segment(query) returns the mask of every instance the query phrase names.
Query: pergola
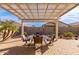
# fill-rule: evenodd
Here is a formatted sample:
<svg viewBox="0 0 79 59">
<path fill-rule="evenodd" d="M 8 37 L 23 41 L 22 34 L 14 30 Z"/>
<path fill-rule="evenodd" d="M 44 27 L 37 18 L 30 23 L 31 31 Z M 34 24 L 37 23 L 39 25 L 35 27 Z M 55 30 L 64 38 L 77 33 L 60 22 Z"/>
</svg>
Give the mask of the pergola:
<svg viewBox="0 0 79 59">
<path fill-rule="evenodd" d="M 76 3 L 10 3 L 12 4 L 6 3 L 8 4 L 2 3 L 4 4 L 0 4 L 0 8 L 1 7 L 12 13 L 17 16 L 22 20 L 22 24 L 21 22 L 22 26 L 22 36 L 24 33 L 24 26 L 23 22 L 28 21 L 40 21 L 49 22 L 47 21 L 54 22 L 56 25 L 56 29 L 55 27 L 56 31 L 56 39 L 58 39 L 58 23 L 59 17 L 60 17 L 69 11 L 79 5 Z"/>
</svg>

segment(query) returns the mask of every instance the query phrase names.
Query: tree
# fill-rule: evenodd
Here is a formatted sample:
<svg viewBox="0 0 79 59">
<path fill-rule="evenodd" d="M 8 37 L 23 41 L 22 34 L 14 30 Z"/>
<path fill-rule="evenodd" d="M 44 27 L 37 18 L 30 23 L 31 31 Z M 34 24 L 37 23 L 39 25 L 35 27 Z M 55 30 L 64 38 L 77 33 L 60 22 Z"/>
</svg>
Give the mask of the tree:
<svg viewBox="0 0 79 59">
<path fill-rule="evenodd" d="M 17 26 L 16 26 L 14 21 L 10 21 L 6 20 L 8 21 L 2 21 L 1 23 L 0 32 L 4 33 L 3 34 L 2 36 L 3 40 L 1 41 L 4 41 L 10 37 L 11 37 L 15 34 L 14 33 L 18 31 Z"/>
</svg>

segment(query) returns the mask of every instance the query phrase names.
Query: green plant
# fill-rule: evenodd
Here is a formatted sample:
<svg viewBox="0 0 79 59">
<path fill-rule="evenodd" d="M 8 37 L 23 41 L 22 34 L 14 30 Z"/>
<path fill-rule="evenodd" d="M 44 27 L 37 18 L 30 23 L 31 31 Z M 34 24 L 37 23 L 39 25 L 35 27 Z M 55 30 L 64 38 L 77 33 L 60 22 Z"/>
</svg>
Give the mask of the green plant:
<svg viewBox="0 0 79 59">
<path fill-rule="evenodd" d="M 73 37 L 75 35 L 71 32 L 65 32 L 64 35 L 66 37 Z"/>
<path fill-rule="evenodd" d="M 13 36 L 15 32 L 18 32 L 17 26 L 16 26 L 14 21 L 10 21 L 6 20 L 8 21 L 2 21 L 0 25 L 1 27 L 0 28 L 0 32 L 2 32 L 3 33 L 2 38 L 3 36 L 3 41 L 7 39 L 8 39 L 8 38 Z"/>
</svg>

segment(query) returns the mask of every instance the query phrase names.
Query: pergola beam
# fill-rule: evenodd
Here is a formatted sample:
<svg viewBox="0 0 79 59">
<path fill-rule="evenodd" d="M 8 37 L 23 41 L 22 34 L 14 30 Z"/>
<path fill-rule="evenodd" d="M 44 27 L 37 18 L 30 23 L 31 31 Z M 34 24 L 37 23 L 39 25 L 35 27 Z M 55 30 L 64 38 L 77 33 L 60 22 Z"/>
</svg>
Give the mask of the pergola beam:
<svg viewBox="0 0 79 59">
<path fill-rule="evenodd" d="M 25 4 L 30 12 L 32 16 L 33 17 L 34 17 L 31 11 L 31 9 L 30 9 L 28 4 Z"/>
<path fill-rule="evenodd" d="M 21 19 L 24 20 L 56 20 L 56 18 L 52 18 L 54 19 Z"/>
<path fill-rule="evenodd" d="M 18 10 L 26 10 L 27 11 L 29 9 L 15 9 Z M 56 9 L 57 10 L 64 10 L 62 9 Z M 38 10 L 36 9 L 30 9 L 33 10 Z M 43 9 L 38 9 L 41 10 L 45 10 Z M 8 10 L 12 10 L 14 9 L 10 9 Z M 51 10 L 51 9 L 47 9 L 47 10 Z M 52 10 L 56 10 L 54 9 L 52 9 Z"/>
<path fill-rule="evenodd" d="M 37 4 L 37 9 L 38 19 L 39 17 L 38 6 L 38 2 Z"/>
<path fill-rule="evenodd" d="M 47 9 L 46 7 L 44 17 L 46 14 L 46 12 L 48 8 L 49 3 L 48 5 L 47 3 Z"/>
</svg>

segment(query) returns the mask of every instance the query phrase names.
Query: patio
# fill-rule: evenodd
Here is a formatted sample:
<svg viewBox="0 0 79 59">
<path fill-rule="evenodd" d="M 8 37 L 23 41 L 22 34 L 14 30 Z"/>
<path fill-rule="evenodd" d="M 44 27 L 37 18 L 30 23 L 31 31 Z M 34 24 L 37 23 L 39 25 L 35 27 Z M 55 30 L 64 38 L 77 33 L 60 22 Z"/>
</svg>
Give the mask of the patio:
<svg viewBox="0 0 79 59">
<path fill-rule="evenodd" d="M 58 39 L 58 41 L 54 42 L 52 46 L 49 45 L 47 48 L 47 46 L 43 46 L 42 53 L 42 55 L 78 55 L 79 53 L 79 40 L 68 40 L 62 39 Z M 22 46 L 24 45 L 24 42 L 21 41 L 20 38 L 15 38 L 17 39 L 8 40 L 4 42 L 0 43 L 0 55 L 40 55 L 39 51 L 35 50 L 31 47 Z"/>
<path fill-rule="evenodd" d="M 53 45 L 43 45 L 41 50 L 39 50 L 40 46 L 38 49 L 33 49 L 33 47 L 29 46 L 25 46 L 24 43 L 26 43 L 22 41 L 21 38 L 10 39 L 5 41 L 6 42 L 0 42 L 0 54 L 3 55 L 41 55 L 39 54 L 46 55 L 59 55 L 63 54 L 61 55 L 66 54 L 66 55 L 75 54 L 79 54 L 78 52 L 79 48 L 79 40 L 70 40 L 58 39 L 58 32 L 59 34 L 58 27 L 58 22 L 61 16 L 68 12 L 69 11 L 79 5 L 74 3 L 68 4 L 70 3 L 66 4 L 62 3 L 48 4 L 42 4 L 36 3 L 38 4 L 33 4 L 29 3 L 31 4 L 0 4 L 1 8 L 5 9 L 10 12 L 17 16 L 18 16 L 19 19 L 21 19 L 21 35 L 24 35 L 25 31 L 24 28 L 25 24 L 23 23 L 30 21 L 32 22 L 35 21 L 41 22 L 39 21 L 46 22 L 53 22 L 55 25 L 55 39 L 58 41 L 51 43 Z"/>
</svg>

